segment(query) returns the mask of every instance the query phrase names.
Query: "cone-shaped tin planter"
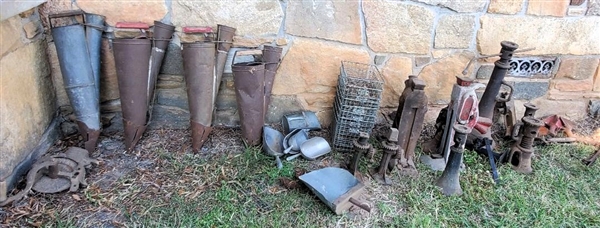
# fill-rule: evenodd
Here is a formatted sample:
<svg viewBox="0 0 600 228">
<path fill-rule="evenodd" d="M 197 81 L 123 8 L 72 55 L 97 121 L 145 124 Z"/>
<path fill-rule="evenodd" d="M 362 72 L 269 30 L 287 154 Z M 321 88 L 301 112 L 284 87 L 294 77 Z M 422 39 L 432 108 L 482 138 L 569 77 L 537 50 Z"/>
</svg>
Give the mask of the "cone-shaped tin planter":
<svg viewBox="0 0 600 228">
<path fill-rule="evenodd" d="M 50 15 L 49 16 L 50 25 L 55 44 L 65 88 L 75 114 L 80 133 L 83 137 L 85 147 L 90 153 L 94 152 L 100 132 L 99 89 L 100 44 L 102 33 L 104 29 L 104 17 L 99 15 L 90 14 L 86 14 L 82 11 L 69 11 Z"/>
<path fill-rule="evenodd" d="M 192 147 L 194 152 L 198 152 L 207 139 L 212 129 L 212 117 L 214 106 L 214 102 L 216 95 L 215 88 L 218 88 L 219 83 L 217 80 L 215 65 L 215 54 L 216 50 L 214 42 L 204 42 L 200 43 L 182 43 L 183 48 L 182 52 L 184 63 L 184 68 L 190 115 L 190 119 L 192 135 Z"/>
<path fill-rule="evenodd" d="M 243 140 L 245 141 L 246 145 L 253 146 L 260 144 L 265 112 L 264 106 L 265 76 L 265 64 L 258 62 L 247 62 L 245 63 L 237 63 L 232 66 L 232 70 L 234 78 L 234 84 L 242 134 Z"/>
<path fill-rule="evenodd" d="M 147 39 L 115 39 L 113 42 L 113 50 L 118 80 L 124 128 L 124 142 L 127 150 L 132 150 L 144 132 L 146 128 L 148 105 L 148 97 L 147 92 L 149 81 L 149 60 L 151 53 L 151 40 Z"/>
<path fill-rule="evenodd" d="M 154 21 L 153 36 L 152 40 L 153 44 L 150 60 L 149 80 L 147 92 L 149 109 L 149 115 L 152 111 L 152 104 L 154 100 L 154 91 L 158 75 L 160 71 L 165 54 L 166 50 L 175 30 L 175 26 L 163 23 L 159 21 Z"/>
<path fill-rule="evenodd" d="M 279 65 L 282 52 L 283 48 L 272 46 L 264 46 L 263 51 L 263 61 L 265 64 L 265 75 L 264 104 L 264 114 L 266 115 L 270 101 L 271 93 L 276 72 Z"/>
<path fill-rule="evenodd" d="M 216 67 L 217 85 L 215 85 L 215 91 L 214 89 L 215 94 L 218 93 L 219 86 L 221 81 L 227 59 L 227 55 L 233 43 L 233 38 L 235 34 L 236 30 L 235 28 L 223 25 L 217 25 L 217 48 Z M 216 100 L 216 95 L 215 98 Z"/>
</svg>

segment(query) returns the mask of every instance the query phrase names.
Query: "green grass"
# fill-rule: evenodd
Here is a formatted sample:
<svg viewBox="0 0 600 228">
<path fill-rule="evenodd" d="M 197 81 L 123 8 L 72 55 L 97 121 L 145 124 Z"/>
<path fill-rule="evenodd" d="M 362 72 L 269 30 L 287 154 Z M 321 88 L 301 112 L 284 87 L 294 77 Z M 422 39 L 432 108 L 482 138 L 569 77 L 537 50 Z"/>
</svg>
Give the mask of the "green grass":
<svg viewBox="0 0 600 228">
<path fill-rule="evenodd" d="M 85 191 L 84 200 L 91 204 L 113 209 L 124 215 L 122 223 L 128 226 L 161 227 L 468 227 L 600 227 L 600 163 L 589 167 L 582 165 L 580 160 L 593 152 L 593 148 L 586 146 L 539 146 L 533 161 L 534 174 L 528 175 L 517 174 L 507 164 L 499 167 L 501 185 L 494 185 L 489 174 L 487 158 L 482 158 L 472 152 L 465 152 L 464 162 L 467 168 L 461 173 L 460 182 L 463 192 L 462 196 L 444 197 L 434 184 L 441 172 L 431 171 L 422 164 L 416 163 L 420 176 L 416 179 L 399 176 L 393 173 L 393 186 L 383 186 L 373 181 L 366 174 L 364 182 L 367 186 L 365 197 L 372 205 L 372 213 L 357 210 L 343 215 L 336 215 L 306 188 L 288 190 L 280 186 L 278 179 L 282 177 L 294 178 L 296 167 L 312 170 L 322 167 L 337 165 L 351 160 L 351 154 L 333 153 L 319 160 L 310 162 L 300 158 L 290 162 L 284 161 L 284 169 L 277 169 L 273 158 L 262 153 L 258 147 L 206 157 L 157 149 L 157 157 L 160 161 L 154 169 L 136 172 L 119 180 L 116 188 L 109 193 L 95 190 L 92 185 Z M 71 215 L 56 215 L 57 220 L 45 225 L 51 227 L 71 227 L 76 220 L 76 211 Z M 380 150 L 374 159 L 364 158 L 360 166 L 362 174 L 379 163 Z M 78 222 L 76 226 L 86 226 Z"/>
<path fill-rule="evenodd" d="M 309 227 L 340 226 L 372 226 L 425 227 L 436 226 L 463 227 L 467 226 L 508 227 L 583 227 L 600 225 L 600 187 L 598 183 L 600 172 L 599 166 L 584 167 L 579 160 L 591 153 L 593 148 L 582 146 L 549 146 L 538 149 L 533 165 L 534 173 L 530 175 L 517 174 L 507 165 L 500 166 L 501 184 L 497 186 L 493 184 L 488 171 L 487 160 L 467 151 L 464 159 L 467 169 L 461 173 L 460 183 L 464 192 L 462 196 L 444 197 L 433 184 L 442 173 L 431 171 L 419 163 L 420 178 L 413 179 L 394 176 L 394 186 L 383 186 L 370 181 L 367 197 L 375 207 L 370 214 L 349 214 L 338 216 L 334 214 L 312 194 L 305 190 L 285 190 L 278 186 L 278 177 L 294 177 L 294 167 L 308 167 L 311 163 L 298 159 L 293 162 L 285 162 L 282 171 L 276 168 L 272 158 L 262 154 L 258 148 L 251 148 L 241 154 L 221 156 L 205 160 L 195 160 L 191 157 L 169 158 L 174 175 L 188 167 L 202 167 L 197 177 L 216 181 L 209 188 L 193 199 L 174 194 L 167 200 L 154 200 L 139 199 L 134 202 L 147 209 L 144 213 L 134 212 L 127 217 L 129 223 L 148 226 L 205 227 L 274 227 L 305 226 Z M 361 168 L 364 174 L 374 164 L 365 159 Z M 350 154 L 332 154 L 331 159 L 350 159 Z M 207 165 L 215 170 L 206 170 Z M 165 205 L 155 206 L 158 202 Z"/>
</svg>

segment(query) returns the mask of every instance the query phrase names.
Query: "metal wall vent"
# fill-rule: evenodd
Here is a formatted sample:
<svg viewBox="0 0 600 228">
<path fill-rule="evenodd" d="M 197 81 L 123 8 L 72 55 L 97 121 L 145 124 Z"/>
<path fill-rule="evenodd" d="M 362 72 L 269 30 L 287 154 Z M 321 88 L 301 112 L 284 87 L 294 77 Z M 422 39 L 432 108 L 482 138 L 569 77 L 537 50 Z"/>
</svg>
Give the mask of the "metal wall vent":
<svg viewBox="0 0 600 228">
<path fill-rule="evenodd" d="M 511 67 L 508 73 L 510 76 L 517 77 L 531 77 L 538 76 L 547 77 L 551 75 L 554 70 L 556 63 L 556 58 L 551 59 L 531 58 L 513 58 L 510 63 Z"/>
</svg>

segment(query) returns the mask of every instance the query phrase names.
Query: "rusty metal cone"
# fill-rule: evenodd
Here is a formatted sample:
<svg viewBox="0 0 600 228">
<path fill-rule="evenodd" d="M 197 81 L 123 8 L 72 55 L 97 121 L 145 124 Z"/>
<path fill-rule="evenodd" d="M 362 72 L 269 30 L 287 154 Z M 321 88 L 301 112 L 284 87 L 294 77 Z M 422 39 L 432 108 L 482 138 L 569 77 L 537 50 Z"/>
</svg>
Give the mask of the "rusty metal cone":
<svg viewBox="0 0 600 228">
<path fill-rule="evenodd" d="M 232 66 L 232 69 L 234 77 L 234 84 L 242 134 L 242 136 L 246 144 L 250 146 L 255 146 L 260 144 L 261 140 L 262 130 L 264 123 L 264 92 L 265 70 L 265 64 L 257 62 L 247 62 L 245 63 L 237 63 Z"/>
<path fill-rule="evenodd" d="M 152 104 L 154 100 L 154 92 L 157 79 L 158 75 L 160 71 L 166 50 L 175 30 L 175 26 L 163 23 L 159 21 L 154 21 L 153 36 L 152 40 L 153 44 L 150 61 L 149 79 L 147 92 L 149 109 L 150 115 L 152 111 Z"/>
<path fill-rule="evenodd" d="M 215 85 L 215 89 L 214 91 L 217 95 L 219 88 L 220 82 L 221 82 L 227 58 L 228 53 L 232 45 L 234 36 L 236 31 L 236 28 L 218 24 L 217 27 L 217 46 L 216 69 L 216 81 L 219 82 Z M 216 95 L 215 98 L 216 100 Z"/>
<path fill-rule="evenodd" d="M 151 53 L 151 40 L 147 39 L 115 39 L 113 42 L 113 50 L 120 94 L 121 105 L 124 127 L 124 139 L 127 150 L 132 150 L 135 146 L 143 134 L 146 128 L 148 105 L 147 97 L 149 60 Z"/>
<path fill-rule="evenodd" d="M 211 42 L 206 42 L 202 43 L 184 43 L 182 52 L 189 108 L 192 134 L 192 147 L 194 152 L 198 152 L 208 137 L 212 129 L 211 127 L 214 104 L 216 93 L 214 93 L 215 87 L 218 83 L 216 80 L 215 63 L 215 43 Z"/>
<path fill-rule="evenodd" d="M 265 86 L 264 97 L 264 114 L 266 115 L 270 103 L 271 93 L 277 69 L 279 65 L 280 60 L 283 49 L 278 47 L 272 46 L 264 46 L 263 53 L 263 61 L 265 64 L 265 83 L 264 88 Z"/>
</svg>

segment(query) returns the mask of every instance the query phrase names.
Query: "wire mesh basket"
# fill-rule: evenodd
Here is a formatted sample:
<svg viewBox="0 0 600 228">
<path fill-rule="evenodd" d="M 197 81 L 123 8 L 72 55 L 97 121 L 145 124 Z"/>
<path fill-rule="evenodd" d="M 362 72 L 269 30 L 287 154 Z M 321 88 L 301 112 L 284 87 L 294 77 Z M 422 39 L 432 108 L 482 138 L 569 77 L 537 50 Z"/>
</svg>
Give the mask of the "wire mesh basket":
<svg viewBox="0 0 600 228">
<path fill-rule="evenodd" d="M 360 132 L 365 132 L 370 134 L 375 124 L 383 91 L 384 81 L 375 65 L 344 61 L 341 65 L 333 111 L 334 118 L 331 126 L 333 149 L 342 152 L 350 151 L 353 149 L 352 142 L 358 138 Z"/>
</svg>

